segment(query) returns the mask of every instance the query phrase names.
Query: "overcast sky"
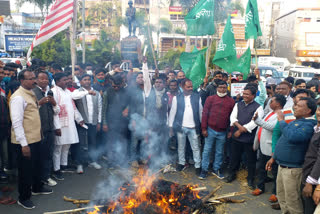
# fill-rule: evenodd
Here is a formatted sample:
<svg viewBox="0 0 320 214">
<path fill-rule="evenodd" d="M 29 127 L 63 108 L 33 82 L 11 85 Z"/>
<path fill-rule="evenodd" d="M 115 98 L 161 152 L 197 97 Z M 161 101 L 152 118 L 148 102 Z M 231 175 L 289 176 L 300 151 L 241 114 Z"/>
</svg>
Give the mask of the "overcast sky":
<svg viewBox="0 0 320 214">
<path fill-rule="evenodd" d="M 297 8 L 316 7 L 320 7 L 320 0 L 279 0 L 285 2 L 284 11 L 282 12 L 288 12 L 293 10 Z M 34 7 L 34 5 L 27 3 L 29 4 L 25 4 L 20 8 L 20 12 L 34 13 L 34 8 L 35 8 L 35 12 L 40 12 L 40 10 L 39 9 Z M 16 4 L 16 0 L 10 0 L 11 8 L 12 12 L 13 10 L 17 11 Z M 276 0 L 262 0 L 265 1 L 269 1 L 271 2 Z M 128 1 L 126 0 L 120 0 L 123 1 Z M 245 0 L 241 0 L 243 1 Z"/>
</svg>

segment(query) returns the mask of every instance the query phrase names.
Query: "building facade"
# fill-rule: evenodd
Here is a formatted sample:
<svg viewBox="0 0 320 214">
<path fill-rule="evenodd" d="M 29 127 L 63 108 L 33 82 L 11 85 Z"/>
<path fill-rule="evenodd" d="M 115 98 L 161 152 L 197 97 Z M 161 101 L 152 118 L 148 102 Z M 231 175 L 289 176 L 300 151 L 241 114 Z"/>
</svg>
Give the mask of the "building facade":
<svg viewBox="0 0 320 214">
<path fill-rule="evenodd" d="M 320 8 L 299 8 L 281 16 L 275 20 L 275 23 L 273 37 L 273 43 L 272 52 L 278 57 L 285 57 L 292 63 L 319 68 L 320 66 Z"/>
</svg>

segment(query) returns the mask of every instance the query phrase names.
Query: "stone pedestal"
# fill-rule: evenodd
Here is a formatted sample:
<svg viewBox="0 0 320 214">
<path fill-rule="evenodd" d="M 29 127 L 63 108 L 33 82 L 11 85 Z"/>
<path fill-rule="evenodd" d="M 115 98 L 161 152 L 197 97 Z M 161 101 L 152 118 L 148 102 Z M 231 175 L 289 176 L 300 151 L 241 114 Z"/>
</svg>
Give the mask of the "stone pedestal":
<svg viewBox="0 0 320 214">
<path fill-rule="evenodd" d="M 132 65 L 132 67 L 140 67 L 141 57 L 141 41 L 136 37 L 127 37 L 121 40 L 121 57 L 123 61 L 130 61 Z"/>
</svg>

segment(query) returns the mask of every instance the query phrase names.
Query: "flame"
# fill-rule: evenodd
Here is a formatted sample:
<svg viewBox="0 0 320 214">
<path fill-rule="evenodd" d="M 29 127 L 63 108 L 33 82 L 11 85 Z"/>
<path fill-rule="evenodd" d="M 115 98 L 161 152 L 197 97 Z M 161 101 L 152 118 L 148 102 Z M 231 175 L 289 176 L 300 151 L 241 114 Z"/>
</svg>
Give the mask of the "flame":
<svg viewBox="0 0 320 214">
<path fill-rule="evenodd" d="M 151 205 L 158 208 L 163 214 L 169 214 L 178 213 L 171 210 L 171 206 L 182 206 L 179 202 L 179 197 L 184 198 L 186 194 L 182 193 L 178 195 L 176 191 L 176 186 L 172 185 L 170 195 L 162 195 L 158 192 L 153 189 L 153 183 L 156 179 L 155 175 L 149 175 L 147 170 L 143 169 L 139 169 L 138 174 L 132 180 L 134 184 L 134 190 L 128 195 L 126 195 L 126 191 L 130 186 L 130 184 L 127 184 L 128 187 L 120 187 L 119 189 L 122 193 L 117 201 L 112 202 L 107 205 L 108 209 L 106 210 L 106 214 L 110 214 L 114 212 L 115 209 L 121 207 L 124 214 L 134 214 L 134 210 L 144 203 Z M 188 185 L 186 188 L 192 191 L 194 199 L 200 199 L 200 196 L 198 195 L 199 191 L 194 191 L 195 186 Z M 95 210 L 91 212 L 88 212 L 88 214 L 99 214 L 100 210 L 95 206 Z"/>
<path fill-rule="evenodd" d="M 100 209 L 96 206 L 94 206 L 94 208 L 95 210 L 91 212 L 88 212 L 88 214 L 98 214 L 99 211 L 100 213 Z"/>
</svg>

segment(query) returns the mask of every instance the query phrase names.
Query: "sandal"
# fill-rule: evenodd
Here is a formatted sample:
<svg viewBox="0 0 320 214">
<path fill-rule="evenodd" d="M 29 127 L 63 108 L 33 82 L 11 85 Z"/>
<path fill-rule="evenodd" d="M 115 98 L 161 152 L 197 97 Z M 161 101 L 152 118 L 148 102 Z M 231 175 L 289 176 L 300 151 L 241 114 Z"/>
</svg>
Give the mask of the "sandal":
<svg viewBox="0 0 320 214">
<path fill-rule="evenodd" d="M 7 205 L 15 204 L 16 202 L 17 201 L 10 197 L 5 197 L 0 199 L 0 204 Z"/>
</svg>

